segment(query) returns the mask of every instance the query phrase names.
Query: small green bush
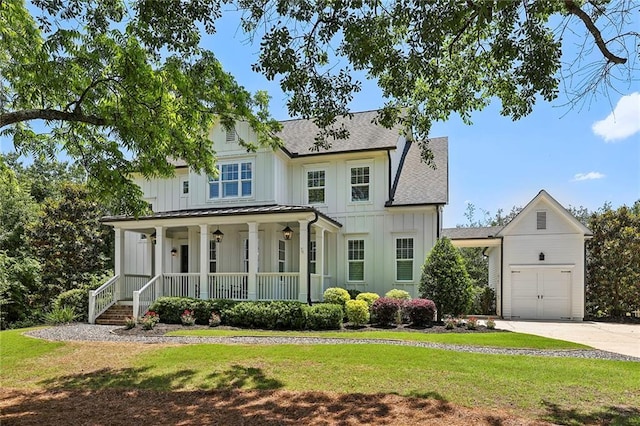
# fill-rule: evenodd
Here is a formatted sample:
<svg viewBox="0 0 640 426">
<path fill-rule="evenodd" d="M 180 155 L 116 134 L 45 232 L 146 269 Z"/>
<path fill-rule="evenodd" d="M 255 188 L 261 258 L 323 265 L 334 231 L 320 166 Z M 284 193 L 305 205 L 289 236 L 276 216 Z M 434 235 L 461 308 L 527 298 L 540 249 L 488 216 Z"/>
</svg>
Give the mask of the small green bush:
<svg viewBox="0 0 640 426">
<path fill-rule="evenodd" d="M 239 303 L 225 311 L 226 321 L 228 325 L 239 327 L 250 328 L 292 330 L 299 330 L 304 329 L 305 323 L 304 304 L 300 302 L 290 301 L 283 301 L 261 302 L 248 301 Z"/>
<path fill-rule="evenodd" d="M 197 301 L 197 299 L 177 297 L 160 297 L 149 308 L 149 310 L 157 313 L 160 318 L 160 321 L 166 324 L 181 324 L 181 316 L 184 311 L 192 309 L 192 304 Z M 207 321 L 208 319 L 208 313 L 207 315 Z"/>
<path fill-rule="evenodd" d="M 53 306 L 56 307 L 61 308 L 65 306 L 71 308 L 75 312 L 77 321 L 88 322 L 88 306 L 89 290 L 83 288 L 79 288 L 66 291 L 58 295 L 53 302 Z"/>
<path fill-rule="evenodd" d="M 388 298 L 400 300 L 411 300 L 411 296 L 410 295 L 407 291 L 398 289 L 392 289 L 385 294 L 385 297 Z"/>
<path fill-rule="evenodd" d="M 49 312 L 45 314 L 45 321 L 47 324 L 56 325 L 67 324 L 72 322 L 77 319 L 77 315 L 72 307 L 66 306 L 54 306 Z"/>
<path fill-rule="evenodd" d="M 365 292 L 357 295 L 356 300 L 360 300 L 365 301 L 368 305 L 369 309 L 371 309 L 371 307 L 375 301 L 376 300 L 380 298 L 380 296 L 376 293 L 369 292 Z"/>
<path fill-rule="evenodd" d="M 346 302 L 346 315 L 349 322 L 353 325 L 359 326 L 368 323 L 369 319 L 370 319 L 369 306 L 366 301 L 362 300 L 350 300 Z"/>
<path fill-rule="evenodd" d="M 347 293 L 348 292 L 351 299 L 351 300 L 355 300 L 360 293 L 361 295 L 361 291 L 360 291 L 356 289 L 347 289 Z"/>
<path fill-rule="evenodd" d="M 306 329 L 311 330 L 320 330 L 341 329 L 344 313 L 341 305 L 335 304 L 321 303 L 310 306 L 305 306 L 304 311 L 305 315 Z"/>
<path fill-rule="evenodd" d="M 323 299 L 325 303 L 336 304 L 341 305 L 344 309 L 347 301 L 351 299 L 350 295 L 349 295 L 348 291 L 342 288 L 333 287 L 326 290 L 323 295 Z"/>
</svg>

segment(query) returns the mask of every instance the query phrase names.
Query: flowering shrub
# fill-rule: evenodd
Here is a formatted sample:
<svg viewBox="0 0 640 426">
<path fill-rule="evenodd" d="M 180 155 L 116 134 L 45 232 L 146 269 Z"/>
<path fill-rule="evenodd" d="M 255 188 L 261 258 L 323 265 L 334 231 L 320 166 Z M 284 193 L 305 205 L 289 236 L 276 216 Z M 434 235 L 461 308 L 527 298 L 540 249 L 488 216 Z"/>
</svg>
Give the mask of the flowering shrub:
<svg viewBox="0 0 640 426">
<path fill-rule="evenodd" d="M 216 312 L 212 312 L 211 315 L 211 317 L 209 319 L 209 326 L 212 327 L 216 327 L 220 325 L 221 323 L 221 318 Z"/>
<path fill-rule="evenodd" d="M 336 304 L 341 305 L 345 309 L 346 302 L 351 299 L 350 295 L 349 295 L 348 291 L 342 288 L 333 287 L 325 290 L 323 295 L 323 299 L 325 303 Z"/>
<path fill-rule="evenodd" d="M 370 292 L 365 292 L 357 295 L 356 300 L 361 300 L 366 302 L 367 304 L 369 309 L 371 309 L 371 307 L 375 301 L 381 297 L 378 294 Z"/>
<path fill-rule="evenodd" d="M 457 326 L 458 320 L 458 319 L 450 315 L 447 315 L 444 320 L 444 324 L 446 329 L 450 330 L 455 328 Z"/>
<path fill-rule="evenodd" d="M 382 297 L 373 302 L 371 310 L 375 322 L 382 325 L 396 324 L 399 314 L 401 305 L 400 300 L 386 297 Z"/>
<path fill-rule="evenodd" d="M 388 298 L 402 300 L 411 300 L 411 296 L 410 295 L 407 291 L 398 289 L 392 289 L 385 294 L 385 297 Z"/>
<path fill-rule="evenodd" d="M 478 326 L 478 321 L 476 317 L 471 316 L 471 317 L 468 318 L 466 322 L 466 328 L 469 330 L 476 330 Z"/>
<path fill-rule="evenodd" d="M 131 329 L 135 327 L 136 325 L 136 321 L 134 318 L 130 317 L 126 317 L 125 320 L 125 329 Z"/>
<path fill-rule="evenodd" d="M 350 300 L 346 302 L 346 315 L 350 323 L 356 326 L 360 326 L 365 324 L 369 322 L 370 316 L 369 310 L 369 306 L 366 301 L 362 300 Z"/>
<path fill-rule="evenodd" d="M 157 313 L 153 311 L 148 311 L 140 318 L 139 322 L 141 323 L 144 330 L 149 330 L 153 329 L 160 319 Z"/>
<path fill-rule="evenodd" d="M 420 326 L 430 325 L 433 320 L 436 311 L 436 307 L 434 302 L 428 299 L 416 299 L 405 302 L 404 309 L 410 321 L 413 325 Z"/>
<path fill-rule="evenodd" d="M 185 309 L 181 315 L 181 323 L 186 326 L 193 326 L 195 323 L 195 316 L 193 315 L 193 311 L 191 311 L 187 309 Z"/>
<path fill-rule="evenodd" d="M 487 329 L 494 330 L 496 326 L 495 320 L 491 317 L 488 317 L 487 321 L 486 319 L 486 325 Z"/>
</svg>

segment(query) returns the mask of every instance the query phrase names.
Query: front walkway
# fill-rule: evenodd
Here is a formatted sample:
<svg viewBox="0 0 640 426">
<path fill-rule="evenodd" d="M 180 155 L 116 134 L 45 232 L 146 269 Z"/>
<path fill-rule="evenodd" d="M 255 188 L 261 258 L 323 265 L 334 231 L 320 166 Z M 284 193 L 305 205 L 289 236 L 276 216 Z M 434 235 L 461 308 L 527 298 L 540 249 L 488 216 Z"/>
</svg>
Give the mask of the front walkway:
<svg viewBox="0 0 640 426">
<path fill-rule="evenodd" d="M 640 358 L 640 324 L 624 324 L 600 322 L 560 322 L 496 320 L 496 328 L 516 332 L 530 334 L 584 344 L 602 350 Z"/>
<path fill-rule="evenodd" d="M 440 349 L 462 352 L 488 354 L 540 356 L 557 357 L 567 357 L 618 360 L 640 362 L 640 358 L 636 358 L 599 350 L 545 350 L 497 348 L 412 341 L 377 339 L 372 339 L 305 337 L 296 336 L 288 337 L 272 336 L 204 337 L 119 335 L 111 331 L 122 327 L 84 324 L 79 323 L 63 326 L 49 327 L 26 332 L 28 336 L 55 341 L 99 341 L 168 344 L 200 344 L 204 343 L 223 344 L 264 345 L 301 344 L 306 345 L 329 344 L 380 344 L 406 346 Z"/>
</svg>

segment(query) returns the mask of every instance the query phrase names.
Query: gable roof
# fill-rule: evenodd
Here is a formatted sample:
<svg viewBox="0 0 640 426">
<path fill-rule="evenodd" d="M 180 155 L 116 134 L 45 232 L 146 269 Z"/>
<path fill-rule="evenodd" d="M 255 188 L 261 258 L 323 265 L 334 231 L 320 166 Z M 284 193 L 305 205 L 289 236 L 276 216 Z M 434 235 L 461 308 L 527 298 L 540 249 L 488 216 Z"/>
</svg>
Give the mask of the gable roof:
<svg viewBox="0 0 640 426">
<path fill-rule="evenodd" d="M 448 204 L 448 137 L 443 137 L 428 139 L 428 147 L 433 151 L 435 168 L 422 162 L 420 144 L 413 142 L 408 142 L 400 162 L 399 170 L 391 191 L 390 200 L 386 203 L 386 207 L 438 204 Z"/>
<path fill-rule="evenodd" d="M 451 240 L 470 240 L 468 239 L 478 240 L 494 238 L 503 227 L 501 226 L 492 226 L 490 227 L 468 227 L 448 228 L 442 229 L 442 236 L 450 239 Z"/>
<path fill-rule="evenodd" d="M 374 150 L 386 150 L 396 148 L 398 140 L 401 135 L 399 126 L 389 129 L 373 123 L 378 114 L 377 110 L 352 113 L 351 119 L 338 116 L 335 126 L 340 127 L 343 123 L 350 133 L 348 139 L 331 141 L 331 146 L 327 149 L 313 150 L 315 138 L 319 130 L 312 120 L 304 119 L 295 119 L 279 122 L 284 126 L 278 135 L 283 141 L 285 151 L 289 156 L 294 157 Z"/>
<path fill-rule="evenodd" d="M 555 211 L 561 215 L 579 231 L 583 233 L 584 236 L 589 236 L 593 235 L 591 231 L 579 221 L 565 208 L 547 192 L 543 189 L 506 225 L 500 231 L 496 236 L 503 236 L 509 233 L 509 230 L 513 229 L 516 225 L 519 222 L 526 216 L 537 202 L 541 200 L 544 201 L 552 207 Z"/>
</svg>

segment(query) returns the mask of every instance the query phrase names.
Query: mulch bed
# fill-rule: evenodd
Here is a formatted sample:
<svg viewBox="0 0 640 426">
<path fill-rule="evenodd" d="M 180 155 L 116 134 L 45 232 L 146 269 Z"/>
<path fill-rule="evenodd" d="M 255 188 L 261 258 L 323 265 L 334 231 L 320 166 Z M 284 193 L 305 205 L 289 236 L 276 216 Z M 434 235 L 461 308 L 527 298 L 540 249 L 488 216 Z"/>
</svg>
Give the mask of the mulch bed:
<svg viewBox="0 0 640 426">
<path fill-rule="evenodd" d="M 329 330 L 332 332 L 344 332 L 381 331 L 389 331 L 425 333 L 475 333 L 498 332 L 509 332 L 505 330 L 492 330 L 488 329 L 484 326 L 480 326 L 475 330 L 469 330 L 464 327 L 456 327 L 448 331 L 443 325 L 436 325 L 429 327 L 422 327 L 418 328 L 404 324 L 396 327 L 382 327 L 370 325 L 359 327 L 352 327 L 348 325 L 340 330 Z M 240 330 L 247 331 L 247 329 L 225 326 L 221 326 L 214 328 L 202 325 L 186 326 L 178 324 L 169 324 L 159 323 L 151 330 L 145 330 L 139 325 L 134 328 L 128 330 L 121 328 L 112 331 L 116 334 L 121 335 L 144 336 L 162 336 L 169 332 L 179 330 L 217 329 L 222 330 Z M 323 331 L 308 331 L 308 333 L 318 334 Z"/>
</svg>

